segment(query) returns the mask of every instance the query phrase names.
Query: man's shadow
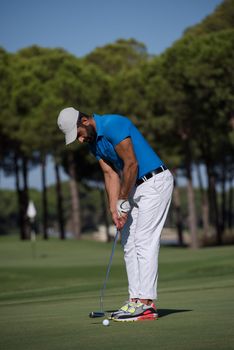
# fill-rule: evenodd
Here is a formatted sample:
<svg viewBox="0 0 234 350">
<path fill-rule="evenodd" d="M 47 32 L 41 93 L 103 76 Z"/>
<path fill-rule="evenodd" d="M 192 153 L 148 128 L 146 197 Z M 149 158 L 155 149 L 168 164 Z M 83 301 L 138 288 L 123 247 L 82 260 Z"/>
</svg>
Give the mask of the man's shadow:
<svg viewBox="0 0 234 350">
<path fill-rule="evenodd" d="M 167 316 L 171 314 L 185 312 L 189 312 L 194 310 L 188 309 L 158 309 L 158 314 L 160 318 Z M 110 313 L 118 311 L 116 310 L 106 310 L 106 312 Z"/>
<path fill-rule="evenodd" d="M 186 309 L 158 309 L 158 314 L 160 318 L 163 317 L 167 316 L 171 314 L 185 312 L 189 312 L 194 310 Z"/>
</svg>

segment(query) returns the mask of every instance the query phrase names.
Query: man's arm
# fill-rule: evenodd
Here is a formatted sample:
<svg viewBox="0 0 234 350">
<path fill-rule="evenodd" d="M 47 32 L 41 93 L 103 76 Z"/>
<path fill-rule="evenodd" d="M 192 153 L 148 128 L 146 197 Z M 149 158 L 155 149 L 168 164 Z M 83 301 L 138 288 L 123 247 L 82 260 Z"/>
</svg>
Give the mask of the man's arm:
<svg viewBox="0 0 234 350">
<path fill-rule="evenodd" d="M 120 187 L 120 179 L 118 174 L 108 163 L 101 159 L 100 158 L 99 163 L 100 165 L 104 174 L 105 186 L 108 197 L 110 211 L 111 213 L 112 219 L 117 228 L 117 229 L 121 229 L 123 226 L 125 222 L 123 224 L 123 218 L 119 217 L 117 209 L 117 202 L 119 197 Z"/>
<path fill-rule="evenodd" d="M 131 139 L 130 136 L 119 143 L 115 148 L 116 151 L 120 158 L 123 160 L 124 164 L 122 180 L 118 199 L 128 199 L 129 194 L 135 183 L 138 170 L 138 164 L 135 155 Z"/>
<path fill-rule="evenodd" d="M 120 178 L 118 174 L 112 167 L 112 166 L 102 159 L 100 159 L 99 162 L 100 165 L 104 175 L 105 185 L 106 190 L 108 197 L 110 212 L 112 213 L 116 211 L 116 207 L 118 198 L 119 198 L 120 184 Z"/>
<path fill-rule="evenodd" d="M 106 190 L 108 195 L 109 205 L 113 221 L 118 229 L 122 229 L 127 219 L 127 213 L 122 211 L 120 217 L 117 208 L 117 204 L 118 200 L 127 200 L 130 192 L 135 183 L 138 169 L 138 164 L 134 152 L 132 143 L 130 138 L 126 138 L 117 145 L 115 149 L 117 153 L 124 163 L 122 178 L 121 182 L 118 174 L 108 163 L 101 159 L 99 162 L 104 174 L 105 184 Z"/>
</svg>

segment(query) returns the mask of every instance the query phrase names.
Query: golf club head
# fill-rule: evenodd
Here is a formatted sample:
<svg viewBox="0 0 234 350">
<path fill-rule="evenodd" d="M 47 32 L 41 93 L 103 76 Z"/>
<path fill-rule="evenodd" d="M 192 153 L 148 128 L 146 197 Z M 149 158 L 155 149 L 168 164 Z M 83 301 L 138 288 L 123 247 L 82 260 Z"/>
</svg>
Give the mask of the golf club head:
<svg viewBox="0 0 234 350">
<path fill-rule="evenodd" d="M 90 313 L 89 316 L 91 318 L 104 317 L 105 315 L 105 313 L 103 312 L 94 312 L 94 311 Z"/>
</svg>

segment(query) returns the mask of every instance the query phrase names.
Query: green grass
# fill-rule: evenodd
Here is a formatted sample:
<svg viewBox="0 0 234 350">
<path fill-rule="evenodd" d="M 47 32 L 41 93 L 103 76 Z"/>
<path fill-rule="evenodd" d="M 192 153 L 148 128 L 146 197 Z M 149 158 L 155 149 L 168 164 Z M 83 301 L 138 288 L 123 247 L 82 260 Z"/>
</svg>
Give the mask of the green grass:
<svg viewBox="0 0 234 350">
<path fill-rule="evenodd" d="M 53 240 L 46 242 L 41 241 L 37 242 L 36 258 L 33 258 L 30 242 L 21 242 L 13 238 L 0 238 L 0 350 L 32 350 L 133 349 L 194 349 L 198 350 L 221 349 L 234 349 L 233 321 L 234 317 L 234 247 L 208 248 L 196 251 L 185 249 L 163 247 L 160 254 L 159 293 L 158 305 L 160 317 L 159 321 L 150 321 L 121 324 L 112 322 L 108 328 L 101 325 L 102 319 L 89 319 L 88 312 L 99 309 L 99 291 L 104 278 L 111 249 L 111 245 L 89 241 L 68 241 L 64 242 Z M 127 283 L 121 248 L 118 244 L 106 292 L 105 305 L 106 310 L 116 309 L 127 297 Z"/>
</svg>

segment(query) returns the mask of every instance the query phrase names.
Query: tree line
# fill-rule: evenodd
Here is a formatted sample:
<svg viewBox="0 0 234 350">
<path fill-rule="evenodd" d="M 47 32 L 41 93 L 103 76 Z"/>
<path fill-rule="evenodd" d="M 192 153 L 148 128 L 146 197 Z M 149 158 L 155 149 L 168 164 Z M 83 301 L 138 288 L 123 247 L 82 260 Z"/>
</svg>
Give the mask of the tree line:
<svg viewBox="0 0 234 350">
<path fill-rule="evenodd" d="M 217 244 L 222 244 L 224 231 L 231 231 L 233 226 L 234 130 L 234 98 L 233 94 L 234 70 L 234 0 L 226 0 L 209 16 L 200 24 L 186 30 L 182 38 L 159 56 L 149 55 L 144 44 L 132 39 L 126 40 L 120 39 L 115 42 L 96 49 L 81 59 L 59 48 L 52 49 L 33 46 L 22 49 L 14 54 L 0 48 L 0 166 L 6 174 L 14 174 L 19 212 L 20 237 L 27 240 L 29 232 L 26 211 L 29 200 L 28 173 L 32 167 L 40 165 L 42 182 L 43 224 L 43 238 L 48 239 L 48 198 L 46 178 L 46 167 L 48 156 L 53 158 L 56 177 L 57 219 L 61 239 L 65 239 L 65 225 L 63 192 L 61 186 L 60 171 L 62 166 L 69 176 L 69 186 L 71 202 L 70 218 L 74 235 L 79 239 L 81 232 L 81 212 L 79 188 L 82 180 L 88 183 L 94 180 L 102 187 L 103 179 L 97 164 L 87 152 L 86 146 L 72 145 L 65 149 L 63 137 L 57 128 L 56 121 L 59 111 L 65 106 L 73 106 L 87 113 L 118 113 L 127 116 L 133 120 L 174 174 L 175 184 L 173 203 L 173 215 L 180 243 L 183 244 L 183 234 L 184 221 L 181 209 L 180 191 L 177 185 L 178 172 L 182 172 L 187 180 L 187 201 L 188 205 L 187 226 L 191 236 L 191 245 L 195 248 L 200 245 L 200 238 L 198 234 L 198 209 L 195 204 L 192 169 L 196 169 L 199 180 L 202 229 L 202 240 L 208 238 L 211 234 L 215 234 Z M 200 172 L 201 163 L 205 168 L 208 181 L 206 186 Z M 103 206 L 106 211 L 106 200 L 103 196 Z"/>
</svg>

